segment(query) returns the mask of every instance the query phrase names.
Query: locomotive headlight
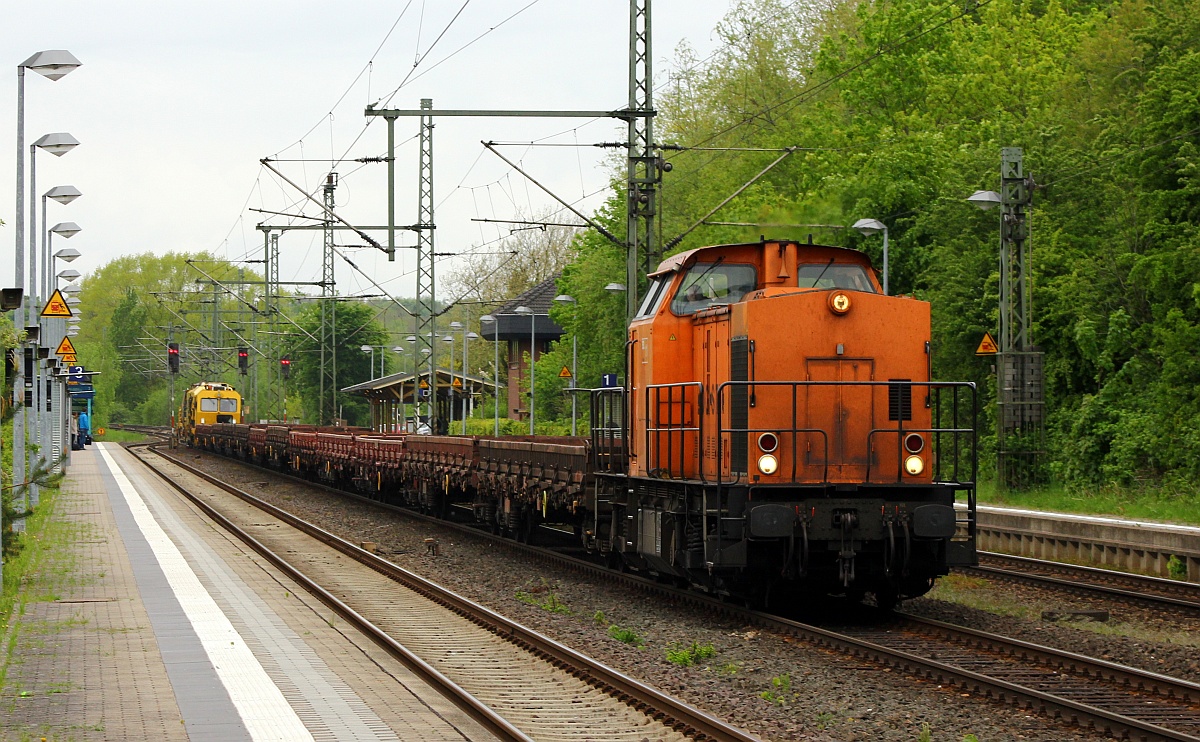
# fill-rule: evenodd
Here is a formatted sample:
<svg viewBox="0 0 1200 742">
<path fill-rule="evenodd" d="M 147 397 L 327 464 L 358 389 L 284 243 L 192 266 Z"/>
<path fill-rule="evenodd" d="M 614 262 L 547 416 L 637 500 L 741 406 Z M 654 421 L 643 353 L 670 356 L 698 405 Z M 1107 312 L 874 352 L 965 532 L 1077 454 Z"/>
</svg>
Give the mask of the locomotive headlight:
<svg viewBox="0 0 1200 742">
<path fill-rule="evenodd" d="M 905 471 L 912 476 L 918 476 L 924 471 L 924 463 L 921 457 L 917 455 L 909 455 L 904 462 Z"/>
<path fill-rule="evenodd" d="M 768 454 L 764 454 L 758 458 L 758 467 L 761 473 L 765 475 L 772 475 L 777 471 L 778 465 L 778 461 L 775 456 Z"/>
<path fill-rule="evenodd" d="M 838 291 L 829 295 L 828 303 L 830 310 L 836 314 L 843 315 L 847 313 L 851 307 L 851 299 L 846 293 Z"/>
</svg>

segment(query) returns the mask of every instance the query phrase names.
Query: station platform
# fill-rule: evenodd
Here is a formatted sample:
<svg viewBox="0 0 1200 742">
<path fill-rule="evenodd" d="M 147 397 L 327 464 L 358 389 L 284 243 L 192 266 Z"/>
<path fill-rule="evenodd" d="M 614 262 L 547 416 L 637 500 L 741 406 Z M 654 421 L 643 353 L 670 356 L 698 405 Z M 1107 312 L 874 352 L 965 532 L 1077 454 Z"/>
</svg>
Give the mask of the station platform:
<svg viewBox="0 0 1200 742">
<path fill-rule="evenodd" d="M 11 647 L 0 693 L 0 740 L 98 740 L 490 740 L 489 733 L 240 542 L 219 529 L 118 445 L 99 443 L 73 454 L 70 470 L 55 501 L 48 549 L 25 588 L 26 602 L 16 607 L 4 646 Z"/>
</svg>

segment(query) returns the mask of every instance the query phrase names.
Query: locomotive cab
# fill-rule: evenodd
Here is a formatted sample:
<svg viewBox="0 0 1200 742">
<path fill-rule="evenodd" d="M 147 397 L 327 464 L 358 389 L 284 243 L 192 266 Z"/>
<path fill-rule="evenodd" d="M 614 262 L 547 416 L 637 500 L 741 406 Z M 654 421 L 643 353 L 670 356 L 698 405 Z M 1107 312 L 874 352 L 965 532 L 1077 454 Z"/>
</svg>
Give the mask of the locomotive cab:
<svg viewBox="0 0 1200 742">
<path fill-rule="evenodd" d="M 243 419 L 243 409 L 241 396 L 231 385 L 218 382 L 201 382 L 192 385 L 184 393 L 177 419 L 178 437 L 190 445 L 194 445 L 196 425 L 208 425 L 226 423 L 241 423 Z"/>
<path fill-rule="evenodd" d="M 782 582 L 849 594 L 872 592 L 882 602 L 924 593 L 952 564 L 974 564 L 974 386 L 930 381 L 930 305 L 910 297 L 885 296 L 867 257 L 856 250 L 783 241 L 701 248 L 668 258 L 653 275 L 647 295 L 629 329 L 627 364 L 628 473 L 624 495 L 615 489 L 596 527 L 631 566 L 704 584 L 719 592 L 766 594 Z M 966 507 L 956 514 L 956 499 Z"/>
</svg>

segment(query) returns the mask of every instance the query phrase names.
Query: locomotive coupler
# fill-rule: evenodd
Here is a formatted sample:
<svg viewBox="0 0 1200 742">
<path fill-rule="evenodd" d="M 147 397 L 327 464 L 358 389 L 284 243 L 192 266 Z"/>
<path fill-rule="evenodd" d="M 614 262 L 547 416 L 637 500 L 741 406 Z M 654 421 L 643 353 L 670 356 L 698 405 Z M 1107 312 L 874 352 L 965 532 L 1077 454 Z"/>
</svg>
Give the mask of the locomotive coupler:
<svg viewBox="0 0 1200 742">
<path fill-rule="evenodd" d="M 855 580 L 855 561 L 856 555 L 854 539 L 854 532 L 858 525 L 858 516 L 856 511 L 833 511 L 833 525 L 840 528 L 841 540 L 838 559 L 839 563 L 839 578 L 845 588 Z"/>
</svg>

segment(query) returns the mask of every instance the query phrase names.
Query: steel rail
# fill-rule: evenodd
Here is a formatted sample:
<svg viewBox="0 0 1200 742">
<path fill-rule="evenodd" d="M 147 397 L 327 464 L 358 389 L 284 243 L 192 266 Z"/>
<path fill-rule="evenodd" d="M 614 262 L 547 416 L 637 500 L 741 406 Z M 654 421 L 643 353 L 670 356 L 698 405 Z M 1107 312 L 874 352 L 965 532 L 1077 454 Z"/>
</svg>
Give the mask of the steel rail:
<svg viewBox="0 0 1200 742">
<path fill-rule="evenodd" d="M 673 728 L 696 739 L 717 742 L 757 742 L 757 738 L 704 712 L 603 664 L 416 574 L 374 555 L 343 539 L 295 516 L 160 450 L 161 444 L 141 444 L 175 465 L 241 499 L 329 546 L 540 657 L 563 670 Z M 186 495 L 182 487 L 147 462 L 147 466 Z"/>
<path fill-rule="evenodd" d="M 358 630 L 372 639 L 387 652 L 445 696 L 477 722 L 501 739 L 517 742 L 533 742 L 533 740 L 449 678 L 393 639 L 364 617 L 301 572 L 292 565 L 144 458 L 135 456 L 152 473 L 186 498 L 215 522 L 242 541 L 315 596 Z M 226 489 L 222 484 L 169 457 L 164 458 L 219 487 Z M 125 448 L 153 447 L 155 443 L 132 443 Z"/>
<path fill-rule="evenodd" d="M 998 579 L 1046 585 L 1078 595 L 1099 594 L 1150 605 L 1165 606 L 1200 612 L 1200 584 L 1053 561 L 988 552 L 979 552 L 981 561 L 995 562 L 961 570 L 966 573 L 975 573 Z M 1039 575 L 1039 571 L 1053 573 Z"/>
<path fill-rule="evenodd" d="M 640 576 L 620 573 L 579 558 L 499 537 L 472 527 L 413 512 L 334 487 L 262 467 L 255 467 L 286 479 L 426 521 L 435 522 L 555 564 L 626 585 L 636 586 L 649 594 L 715 612 L 800 639 L 814 645 L 867 660 L 929 680 L 1023 708 L 1033 709 L 1075 724 L 1130 739 L 1200 742 L 1198 737 L 1040 690 L 864 639 L 851 634 L 829 630 L 739 606 L 695 591 L 675 589 Z M 910 616 L 902 618 L 933 631 L 956 631 L 977 644 L 985 642 L 994 649 L 1004 647 L 1015 661 L 1038 655 L 1043 663 L 1117 682 L 1135 689 L 1162 689 L 1168 697 L 1199 699 L 1200 685 L 1047 647 Z M 234 459 L 250 467 L 250 462 Z"/>
</svg>

